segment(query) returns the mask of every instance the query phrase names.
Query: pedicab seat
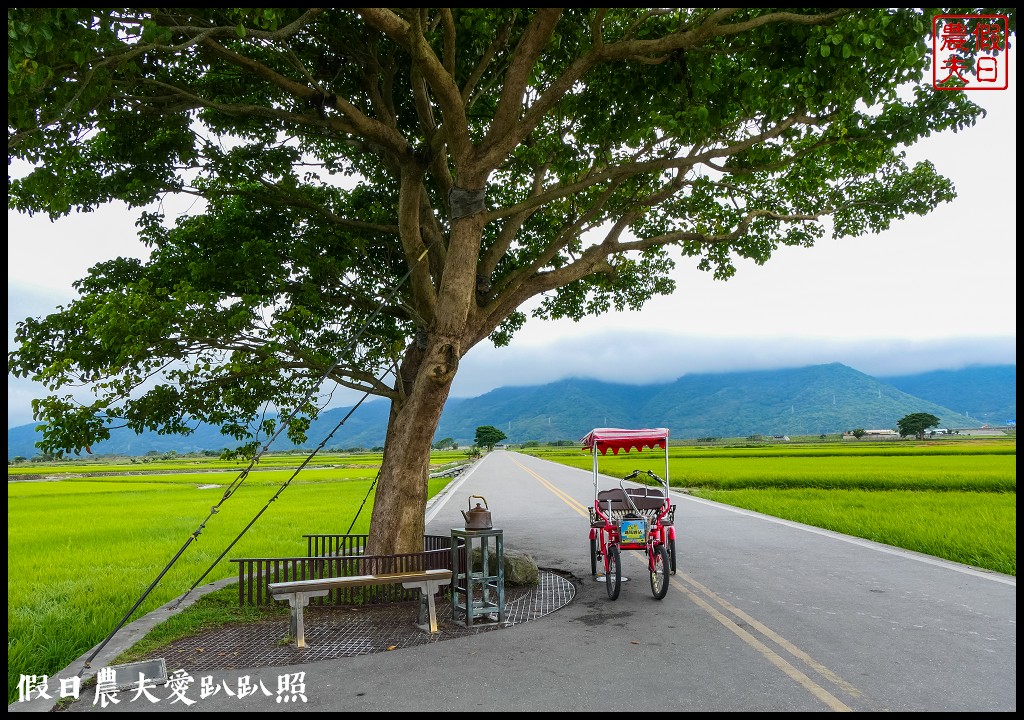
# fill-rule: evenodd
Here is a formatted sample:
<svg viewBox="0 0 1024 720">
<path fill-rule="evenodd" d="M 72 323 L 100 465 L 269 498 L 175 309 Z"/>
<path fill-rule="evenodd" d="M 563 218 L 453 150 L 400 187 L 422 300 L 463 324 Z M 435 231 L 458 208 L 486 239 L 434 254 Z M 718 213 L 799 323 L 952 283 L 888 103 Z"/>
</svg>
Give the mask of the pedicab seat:
<svg viewBox="0 0 1024 720">
<path fill-rule="evenodd" d="M 641 517 L 653 522 L 665 504 L 665 495 L 661 490 L 654 488 L 629 488 L 625 490 L 617 488 L 601 491 L 597 494 L 597 502 L 600 510 L 614 522 L 617 523 L 629 517 Z M 606 526 L 606 522 L 598 516 L 591 507 L 591 527 L 602 528 Z"/>
</svg>

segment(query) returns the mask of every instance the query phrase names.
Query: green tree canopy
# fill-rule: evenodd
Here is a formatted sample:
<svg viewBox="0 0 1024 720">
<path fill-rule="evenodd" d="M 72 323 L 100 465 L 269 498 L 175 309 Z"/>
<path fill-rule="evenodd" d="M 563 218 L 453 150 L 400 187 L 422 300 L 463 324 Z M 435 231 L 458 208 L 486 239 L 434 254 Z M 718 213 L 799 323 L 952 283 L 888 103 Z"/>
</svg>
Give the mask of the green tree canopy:
<svg viewBox="0 0 1024 720">
<path fill-rule="evenodd" d="M 913 413 L 902 418 L 897 421 L 898 432 L 901 437 L 914 436 L 918 439 L 923 439 L 925 431 L 929 428 L 938 426 L 941 419 L 929 413 Z"/>
<path fill-rule="evenodd" d="M 395 553 L 421 549 L 431 442 L 461 358 L 483 340 L 504 346 L 529 317 L 579 319 L 611 310 L 637 309 L 654 296 L 672 293 L 674 259 L 689 258 L 721 280 L 733 276 L 739 257 L 765 263 L 779 246 L 811 246 L 818 239 L 876 233 L 908 214 L 926 214 L 955 193 L 930 163 L 906 164 L 903 150 L 933 132 L 970 126 L 981 112 L 965 92 L 935 92 L 926 81 L 933 9 L 605 8 L 207 8 L 167 9 L 9 8 L 8 162 L 24 161 L 32 171 L 9 179 L 9 208 L 56 218 L 116 201 L 138 210 L 139 238 L 150 249 L 149 259 L 101 258 L 76 285 L 79 297 L 50 316 L 20 322 L 9 372 L 43 382 L 52 394 L 33 402 L 45 450 L 71 454 L 107 438 L 113 426 L 188 434 L 199 421 L 215 424 L 249 456 L 283 429 L 299 441 L 336 386 L 389 398 L 392 409 L 366 552 Z M 187 214 L 165 218 L 163 201 L 173 196 L 195 199 Z M 95 391 L 91 402 L 69 394 L 80 385 Z"/>
<path fill-rule="evenodd" d="M 505 433 L 493 426 L 480 426 L 476 428 L 474 443 L 478 446 L 487 448 L 488 450 L 493 449 L 494 446 L 507 437 Z"/>
</svg>

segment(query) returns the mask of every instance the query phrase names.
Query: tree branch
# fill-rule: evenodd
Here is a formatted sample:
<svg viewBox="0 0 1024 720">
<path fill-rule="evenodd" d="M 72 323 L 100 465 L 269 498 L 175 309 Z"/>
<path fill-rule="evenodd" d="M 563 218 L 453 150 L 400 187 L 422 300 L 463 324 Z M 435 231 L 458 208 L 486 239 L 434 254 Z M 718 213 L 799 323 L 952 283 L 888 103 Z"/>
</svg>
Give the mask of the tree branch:
<svg viewBox="0 0 1024 720">
<path fill-rule="evenodd" d="M 423 34 L 415 30 L 412 25 L 390 10 L 381 8 L 353 8 L 371 26 L 388 36 L 407 50 L 415 67 L 426 79 L 442 112 L 442 124 L 445 128 L 449 144 L 456 167 L 463 166 L 472 148 L 463 102 L 454 77 L 447 72 L 444 65 L 436 56 Z"/>
<path fill-rule="evenodd" d="M 530 82 L 533 70 L 538 58 L 549 40 L 561 15 L 561 9 L 540 8 L 532 18 L 514 50 L 510 65 L 506 71 L 498 106 L 486 137 L 480 145 L 479 155 L 487 155 L 491 146 L 495 144 L 497 138 L 502 138 L 514 129 L 518 122 L 526 86 Z"/>
<path fill-rule="evenodd" d="M 408 268 L 411 273 L 409 280 L 413 306 L 417 314 L 429 323 L 434 319 L 437 301 L 436 291 L 431 278 L 430 264 L 421 262 L 430 249 L 424 245 L 420 232 L 420 208 L 422 181 L 422 173 L 415 164 L 407 162 L 402 167 L 399 196 L 399 219 L 400 237 Z"/>
<path fill-rule="evenodd" d="M 322 99 L 325 105 L 329 104 L 348 120 L 344 128 L 333 128 L 361 135 L 370 141 L 389 149 L 393 154 L 403 154 L 408 150 L 408 144 L 405 138 L 393 128 L 382 122 L 368 117 L 347 100 L 336 95 L 324 98 L 317 89 L 291 80 L 258 61 L 230 50 L 208 38 L 203 44 L 206 48 L 226 61 L 286 92 L 293 97 L 307 102 Z"/>
</svg>

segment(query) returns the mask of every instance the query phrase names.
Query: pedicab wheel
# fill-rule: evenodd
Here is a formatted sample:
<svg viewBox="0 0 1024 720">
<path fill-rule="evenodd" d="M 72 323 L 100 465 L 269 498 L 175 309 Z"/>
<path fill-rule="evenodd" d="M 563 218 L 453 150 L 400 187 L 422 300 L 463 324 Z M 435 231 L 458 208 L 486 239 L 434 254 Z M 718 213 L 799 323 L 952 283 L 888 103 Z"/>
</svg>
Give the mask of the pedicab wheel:
<svg viewBox="0 0 1024 720">
<path fill-rule="evenodd" d="M 597 542 L 595 538 L 590 538 L 590 556 L 592 576 L 597 576 Z"/>
<path fill-rule="evenodd" d="M 677 567 L 676 556 L 675 539 L 673 538 L 668 540 L 668 549 L 670 560 L 671 574 L 676 574 Z"/>
<path fill-rule="evenodd" d="M 611 600 L 616 600 L 619 595 L 621 587 L 621 576 L 620 553 L 619 549 L 617 545 L 610 545 L 607 549 L 607 558 L 606 589 L 608 596 Z"/>
<path fill-rule="evenodd" d="M 664 545 L 658 545 L 654 550 L 653 567 L 650 572 L 650 580 L 652 592 L 656 600 L 661 600 L 666 596 L 669 584 L 670 576 L 670 564 L 669 553 Z"/>
</svg>

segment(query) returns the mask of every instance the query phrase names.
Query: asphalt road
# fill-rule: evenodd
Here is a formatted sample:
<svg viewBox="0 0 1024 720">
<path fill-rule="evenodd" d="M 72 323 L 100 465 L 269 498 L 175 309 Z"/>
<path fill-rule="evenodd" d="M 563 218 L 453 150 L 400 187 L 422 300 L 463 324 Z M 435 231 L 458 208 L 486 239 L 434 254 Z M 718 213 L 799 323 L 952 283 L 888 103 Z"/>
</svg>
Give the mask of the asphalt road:
<svg viewBox="0 0 1024 720">
<path fill-rule="evenodd" d="M 567 606 L 537 621 L 465 638 L 308 665 L 253 670 L 248 676 L 269 690 L 242 699 L 219 693 L 190 705 L 122 703 L 104 708 L 80 700 L 70 711 L 472 711 L 757 712 L 870 711 L 1016 711 L 1016 579 L 675 493 L 678 570 L 663 601 L 653 599 L 642 553 L 624 552 L 622 594 L 613 602 L 590 572 L 587 510 L 593 499 L 592 474 L 514 452 L 494 451 L 462 476 L 427 511 L 427 534 L 444 534 L 465 524 L 462 514 L 478 494 L 486 499 L 494 527 L 502 529 L 505 548 L 530 552 L 541 567 L 572 575 L 578 594 Z M 303 697 L 282 703 L 278 685 L 301 672 Z M 214 682 L 238 683 L 238 671 L 213 676 Z"/>
</svg>

